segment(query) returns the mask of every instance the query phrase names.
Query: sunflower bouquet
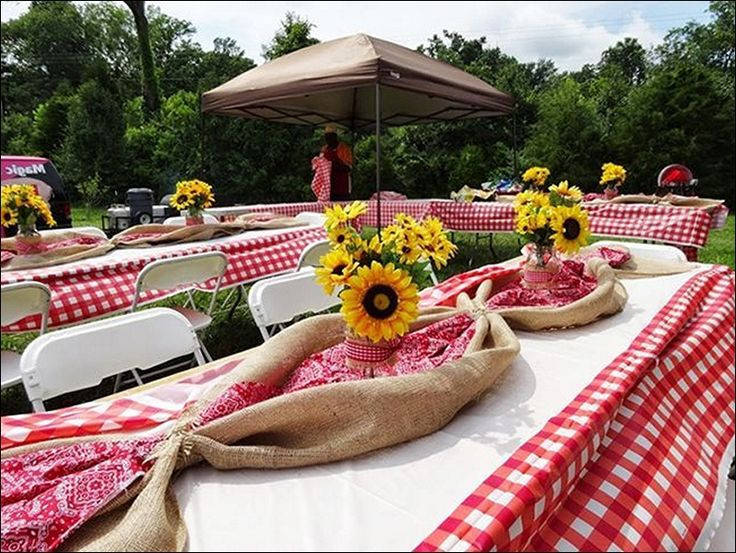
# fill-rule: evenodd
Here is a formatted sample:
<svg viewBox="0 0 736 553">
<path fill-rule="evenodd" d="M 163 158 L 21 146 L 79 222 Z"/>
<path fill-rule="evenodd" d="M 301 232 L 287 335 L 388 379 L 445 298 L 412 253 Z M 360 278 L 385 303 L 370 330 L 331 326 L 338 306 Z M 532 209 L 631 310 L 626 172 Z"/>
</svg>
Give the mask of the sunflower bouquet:
<svg viewBox="0 0 736 553">
<path fill-rule="evenodd" d="M 539 167 L 535 166 L 528 169 L 524 172 L 522 176 L 522 180 L 526 183 L 530 183 L 538 188 L 542 188 L 545 184 L 548 177 L 549 177 L 550 173 L 549 169 L 545 167 Z"/>
<path fill-rule="evenodd" d="M 177 183 L 175 192 L 170 199 L 170 205 L 180 211 L 187 210 L 188 213 L 187 218 L 201 219 L 202 213 L 204 209 L 210 207 L 214 202 L 214 195 L 210 185 L 202 181 L 196 180 L 182 181 Z"/>
<path fill-rule="evenodd" d="M 19 235 L 35 235 L 35 225 L 38 220 L 43 220 L 47 225 L 52 226 L 56 224 L 48 205 L 38 193 L 33 185 L 19 185 L 9 185 L 1 187 L 1 212 L 2 226 L 7 227 L 18 224 L 19 230 Z"/>
<path fill-rule="evenodd" d="M 355 220 L 368 210 L 365 202 L 354 202 L 344 207 L 338 205 L 326 209 L 326 228 L 332 250 L 320 259 L 321 266 L 316 269 L 317 281 L 327 294 L 334 294 L 337 288 L 342 302 L 341 310 L 351 334 L 375 344 L 389 342 L 408 333 L 410 323 L 418 317 L 418 291 L 429 279 L 428 264 L 432 263 L 438 267 L 444 266 L 457 248 L 447 237 L 440 220 L 431 217 L 419 222 L 406 214 L 398 214 L 394 222 L 369 239 L 362 238 L 353 225 Z"/>
<path fill-rule="evenodd" d="M 627 173 L 623 167 L 609 162 L 602 165 L 602 175 L 600 180 L 600 184 L 605 187 L 606 196 L 610 198 L 616 196 L 618 193 L 618 188 L 625 182 Z"/>
<path fill-rule="evenodd" d="M 531 246 L 526 247 L 529 256 L 525 262 L 523 275 L 526 283 L 533 287 L 544 287 L 549 284 L 561 267 L 556 255 L 557 251 L 569 254 L 575 253 L 586 243 L 590 234 L 587 213 L 580 205 L 583 196 L 581 190 L 564 180 L 556 185 L 552 185 L 548 194 L 536 191 L 526 191 L 517 195 L 514 205 L 516 233 Z"/>
</svg>

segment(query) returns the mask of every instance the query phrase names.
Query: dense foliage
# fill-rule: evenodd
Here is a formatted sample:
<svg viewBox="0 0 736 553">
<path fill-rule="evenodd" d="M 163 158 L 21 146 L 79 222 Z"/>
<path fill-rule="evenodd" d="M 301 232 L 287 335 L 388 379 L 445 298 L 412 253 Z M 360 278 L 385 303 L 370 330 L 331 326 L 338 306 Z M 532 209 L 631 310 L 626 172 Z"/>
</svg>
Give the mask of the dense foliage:
<svg viewBox="0 0 736 553">
<path fill-rule="evenodd" d="M 255 66 L 231 38 L 218 38 L 210 51 L 193 41 L 193 23 L 168 16 L 155 7 L 147 6 L 148 36 L 154 64 L 159 103 L 152 114 L 143 100 L 141 54 L 133 14 L 125 5 L 111 2 L 84 3 L 33 1 L 27 13 L 2 24 L 2 153 L 52 157 L 73 191 L 86 203 L 123 201 L 126 188 L 144 186 L 153 188 L 158 198 L 172 191 L 177 180 L 201 178 L 216 187 L 218 203 L 303 200 L 311 197 L 309 160 L 319 150 L 321 133 L 315 129 L 199 114 L 200 94 Z M 653 191 L 660 168 L 675 161 L 690 166 L 700 182 L 700 194 L 734 201 L 734 2 L 716 1 L 710 3 L 711 21 L 673 29 L 658 48 L 648 53 L 635 39 L 627 38 L 604 51 L 599 62 L 575 72 L 559 72 L 548 59 L 525 64 L 480 40 L 449 32 L 433 36 L 418 50 L 460 67 L 516 97 L 517 176 L 528 165 L 539 164 L 551 168 L 553 182 L 565 179 L 587 191 L 596 190 L 602 162 L 613 161 L 628 169 L 627 191 Z M 416 197 L 446 197 L 461 186 L 514 176 L 512 117 L 391 129 L 383 135 L 383 186 Z M 272 59 L 316 42 L 311 23 L 289 12 L 269 45 L 263 45 L 264 58 Z M 356 165 L 353 177 L 355 197 L 368 198 L 374 186 L 374 136 L 347 136 L 354 144 Z"/>
</svg>

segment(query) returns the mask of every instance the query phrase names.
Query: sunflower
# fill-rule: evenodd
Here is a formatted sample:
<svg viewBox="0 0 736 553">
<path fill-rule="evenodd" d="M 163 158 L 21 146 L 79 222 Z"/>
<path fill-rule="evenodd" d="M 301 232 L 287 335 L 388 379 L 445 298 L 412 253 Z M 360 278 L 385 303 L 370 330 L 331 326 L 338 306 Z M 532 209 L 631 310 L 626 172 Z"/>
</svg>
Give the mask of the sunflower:
<svg viewBox="0 0 736 553">
<path fill-rule="evenodd" d="M 179 210 L 184 210 L 189 208 L 192 204 L 192 197 L 188 191 L 182 190 L 171 197 L 170 201 L 170 205 L 175 208 Z"/>
<path fill-rule="evenodd" d="M 329 230 L 339 226 L 343 226 L 353 219 L 355 219 L 367 211 L 367 203 L 356 201 L 344 207 L 338 204 L 325 209 L 325 214 L 326 218 L 325 227 Z"/>
<path fill-rule="evenodd" d="M 348 280 L 352 275 L 357 267 L 357 263 L 349 253 L 341 249 L 336 249 L 326 254 L 320 258 L 321 267 L 315 270 L 317 283 L 321 285 L 326 293 L 330 296 L 334 291 L 334 287 L 346 284 Z"/>
<path fill-rule="evenodd" d="M 536 208 L 541 208 L 549 205 L 549 198 L 547 194 L 539 192 L 528 190 L 517 195 L 514 206 L 517 210 L 524 206 L 530 206 Z"/>
<path fill-rule="evenodd" d="M 382 245 L 378 235 L 374 235 L 369 242 L 361 239 L 360 246 L 364 251 L 375 254 L 380 255 L 382 250 Z"/>
<path fill-rule="evenodd" d="M 450 257 L 454 256 L 457 246 L 453 243 L 443 234 L 434 238 L 432 242 L 425 244 L 424 249 L 426 255 L 434 262 L 437 267 L 442 267 L 446 265 Z"/>
<path fill-rule="evenodd" d="M 408 273 L 400 269 L 396 269 L 392 263 L 384 266 L 374 260 L 370 267 L 360 267 L 355 275 L 348 280 L 349 288 L 342 292 L 343 304 L 341 310 L 350 329 L 359 336 L 367 337 L 374 342 L 378 342 L 382 339 L 387 340 L 406 334 L 409 330 L 409 324 L 418 317 L 418 292 Z"/>
<path fill-rule="evenodd" d="M 626 170 L 621 166 L 609 162 L 604 164 L 601 168 L 602 170 L 602 176 L 600 182 L 601 185 L 611 186 L 619 186 L 625 182 L 626 178 Z"/>
<path fill-rule="evenodd" d="M 350 227 L 346 225 L 340 225 L 328 230 L 328 238 L 334 247 L 346 249 L 348 246 L 355 245 L 356 239 L 355 231 Z"/>
<path fill-rule="evenodd" d="M 550 170 L 545 167 L 532 167 L 527 169 L 522 176 L 522 180 L 525 182 L 530 182 L 539 187 L 542 187 L 545 183 L 550 174 Z"/>
<path fill-rule="evenodd" d="M 433 237 L 444 233 L 442 221 L 436 217 L 431 216 L 425 218 L 422 222 L 423 227 L 425 228 L 429 235 Z"/>
<path fill-rule="evenodd" d="M 553 236 L 555 246 L 561 251 L 569 254 L 577 252 L 581 246 L 587 245 L 587 238 L 590 235 L 587 214 L 578 204 L 572 207 L 561 206 L 557 208 L 551 219 L 551 226 L 555 233 Z"/>
<path fill-rule="evenodd" d="M 559 182 L 559 184 L 550 186 L 550 194 L 555 194 L 561 198 L 562 200 L 574 203 L 582 201 L 583 197 L 582 191 L 577 186 L 570 186 L 567 180 Z"/>
<path fill-rule="evenodd" d="M 368 207 L 365 202 L 355 201 L 345 206 L 344 210 L 347 220 L 352 220 L 367 212 Z"/>
<path fill-rule="evenodd" d="M 0 216 L 2 226 L 8 227 L 13 225 L 17 223 L 17 218 L 15 213 L 10 209 L 3 205 L 1 209 Z"/>
<path fill-rule="evenodd" d="M 381 240 L 386 243 L 390 243 L 396 240 L 402 232 L 402 230 L 399 226 L 395 224 L 391 224 L 381 230 Z"/>
<path fill-rule="evenodd" d="M 417 221 L 411 216 L 404 213 L 398 213 L 395 218 L 395 221 L 398 226 L 404 229 L 408 229 L 413 228 L 417 225 Z"/>
<path fill-rule="evenodd" d="M 408 264 L 412 264 L 418 260 L 422 253 L 422 246 L 418 240 L 416 234 L 409 229 L 403 231 L 397 238 L 394 243 L 396 253 L 399 255 L 401 263 Z"/>
</svg>

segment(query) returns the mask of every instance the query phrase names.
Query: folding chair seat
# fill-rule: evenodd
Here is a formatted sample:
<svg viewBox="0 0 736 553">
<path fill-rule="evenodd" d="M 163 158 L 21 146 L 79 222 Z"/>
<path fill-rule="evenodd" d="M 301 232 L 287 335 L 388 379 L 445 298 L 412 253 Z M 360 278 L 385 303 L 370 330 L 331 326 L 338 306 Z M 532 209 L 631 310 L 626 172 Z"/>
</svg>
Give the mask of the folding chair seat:
<svg viewBox="0 0 736 553">
<path fill-rule="evenodd" d="M 8 326 L 31 315 L 40 314 L 41 318 L 40 335 L 46 333 L 51 293 L 48 287 L 40 283 L 29 281 L 2 286 L 0 302 L 1 310 L 1 326 Z M 20 368 L 20 355 L 11 351 L 2 351 L 0 362 L 0 380 L 2 389 L 17 384 L 21 383 Z"/>
</svg>

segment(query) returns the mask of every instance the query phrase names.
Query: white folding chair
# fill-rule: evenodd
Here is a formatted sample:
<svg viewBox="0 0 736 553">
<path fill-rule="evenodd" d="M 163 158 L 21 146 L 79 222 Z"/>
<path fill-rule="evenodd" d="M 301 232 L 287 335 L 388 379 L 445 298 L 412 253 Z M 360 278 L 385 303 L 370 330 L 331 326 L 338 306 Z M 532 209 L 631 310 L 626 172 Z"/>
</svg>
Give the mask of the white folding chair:
<svg viewBox="0 0 736 553">
<path fill-rule="evenodd" d="M 435 273 L 433 265 L 431 261 L 430 260 L 426 267 L 426 272 L 429 273 L 429 276 L 433 284 L 434 285 L 435 285 L 439 284 L 439 280 Z"/>
<path fill-rule="evenodd" d="M 212 320 L 211 316 L 228 262 L 226 255 L 221 252 L 206 252 L 181 257 L 159 260 L 149 264 L 139 273 L 136 283 L 136 289 L 134 298 L 131 308 L 131 312 L 136 310 L 140 298 L 141 292 L 151 290 L 167 290 L 176 289 L 187 286 L 186 292 L 189 298 L 183 307 L 172 307 L 178 312 L 183 315 L 198 332 L 209 326 Z M 217 279 L 211 294 L 211 301 L 206 312 L 196 310 L 192 290 L 192 286 L 206 282 L 212 279 Z M 204 344 L 200 341 L 205 357 L 208 361 L 212 359 Z"/>
<path fill-rule="evenodd" d="M 305 267 L 316 267 L 320 266 L 320 258 L 331 250 L 329 241 L 325 240 L 312 243 L 304 248 L 298 261 L 296 271 L 298 271 Z"/>
<path fill-rule="evenodd" d="M 46 333 L 51 293 L 48 287 L 40 283 L 28 281 L 2 286 L 0 302 L 1 309 L 1 326 L 7 326 L 30 315 L 41 314 L 41 320 L 40 335 Z M 1 351 L 0 370 L 1 390 L 21 382 L 20 369 L 20 355 L 11 351 Z"/>
<path fill-rule="evenodd" d="M 88 226 L 76 227 L 60 229 L 51 229 L 39 231 L 42 236 L 51 236 L 72 231 L 74 232 L 88 235 L 105 239 L 108 238 L 104 231 L 98 227 Z"/>
<path fill-rule="evenodd" d="M 628 249 L 631 254 L 663 260 L 676 262 L 678 261 L 687 262 L 686 254 L 681 250 L 673 246 L 658 244 L 648 244 L 629 242 L 625 242 L 606 240 L 602 240 L 591 244 L 595 247 L 622 247 Z"/>
<path fill-rule="evenodd" d="M 165 225 L 185 225 L 185 216 L 173 216 L 175 217 L 170 217 L 164 220 L 163 223 Z M 203 220 L 204 224 L 218 224 L 220 221 L 215 217 L 211 215 L 207 214 L 203 214 Z"/>
<path fill-rule="evenodd" d="M 318 312 L 323 311 L 340 303 L 340 299 L 336 295 L 328 296 L 316 282 L 314 268 L 305 268 L 298 272 L 280 275 L 258 281 L 250 289 L 248 300 L 249 308 L 256 323 L 265 341 L 282 329 L 298 315 L 310 312 Z"/>
<path fill-rule="evenodd" d="M 20 362 L 20 372 L 28 396 L 35 412 L 44 412 L 43 401 L 59 395 L 99 384 L 105 378 L 131 370 L 138 385 L 143 384 L 136 370 L 147 370 L 166 361 L 182 356 L 193 354 L 198 364 L 203 364 L 204 360 L 199 341 L 194 329 L 184 316 L 169 308 L 155 308 L 127 314 L 51 332 L 37 338 L 25 349 Z"/>
<path fill-rule="evenodd" d="M 319 226 L 323 226 L 326 220 L 326 216 L 322 213 L 316 212 L 301 212 L 294 216 L 296 220 L 307 224 Z"/>
</svg>

